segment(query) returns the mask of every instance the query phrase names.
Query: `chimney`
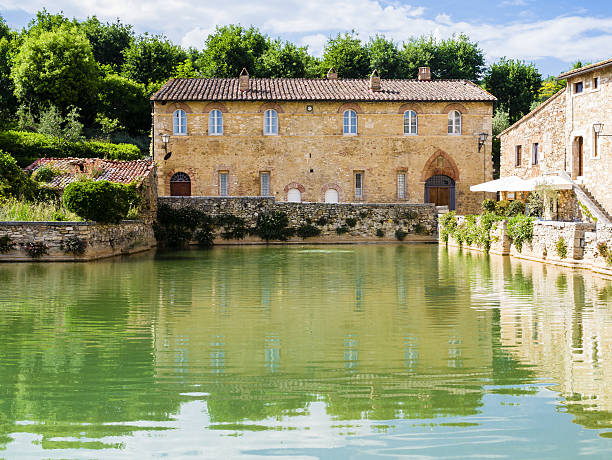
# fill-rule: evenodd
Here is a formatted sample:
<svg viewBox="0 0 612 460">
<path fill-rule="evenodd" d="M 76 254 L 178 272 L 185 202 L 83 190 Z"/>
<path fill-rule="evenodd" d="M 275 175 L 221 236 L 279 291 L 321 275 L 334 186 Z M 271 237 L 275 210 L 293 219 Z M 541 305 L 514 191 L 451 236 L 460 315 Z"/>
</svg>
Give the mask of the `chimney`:
<svg viewBox="0 0 612 460">
<path fill-rule="evenodd" d="M 239 76 L 239 90 L 243 92 L 249 90 L 249 75 L 246 69 L 247 68 L 243 68 Z"/>
<path fill-rule="evenodd" d="M 381 79 L 377 70 L 374 70 L 371 75 L 370 78 L 370 90 L 374 92 L 382 91 L 381 90 Z"/>
<path fill-rule="evenodd" d="M 331 67 L 328 72 L 327 75 L 327 79 L 330 80 L 336 80 L 338 79 L 338 75 L 336 69 L 333 67 Z"/>
<path fill-rule="evenodd" d="M 419 67 L 418 78 L 419 81 L 431 81 L 431 74 L 430 67 Z"/>
</svg>

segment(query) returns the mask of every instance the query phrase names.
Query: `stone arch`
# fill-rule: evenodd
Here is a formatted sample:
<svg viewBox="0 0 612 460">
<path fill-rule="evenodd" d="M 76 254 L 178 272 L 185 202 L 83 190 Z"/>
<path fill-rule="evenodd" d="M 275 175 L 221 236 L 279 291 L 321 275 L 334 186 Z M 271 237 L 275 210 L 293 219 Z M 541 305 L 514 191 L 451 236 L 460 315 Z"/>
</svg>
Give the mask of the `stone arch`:
<svg viewBox="0 0 612 460">
<path fill-rule="evenodd" d="M 338 201 L 342 203 L 343 197 L 343 193 L 342 188 L 338 185 L 334 183 L 327 183 L 321 188 L 321 192 L 323 199 L 324 202 L 325 200 L 325 195 L 328 190 L 335 190 L 338 194 Z"/>
<path fill-rule="evenodd" d="M 342 104 L 338 109 L 337 113 L 342 114 L 347 110 L 351 109 L 355 111 L 358 115 L 359 114 L 363 113 L 363 111 L 359 105 L 355 103 L 350 102 L 348 103 Z"/>
<path fill-rule="evenodd" d="M 193 110 L 189 104 L 182 102 L 177 102 L 172 104 L 168 104 L 166 107 L 166 113 L 168 113 L 172 114 L 177 110 L 181 109 L 185 111 L 188 115 L 194 113 Z"/>
<path fill-rule="evenodd" d="M 304 194 L 305 190 L 304 186 L 296 182 L 291 182 L 284 187 L 284 193 L 286 194 L 290 189 L 294 188 L 298 189 L 302 194 L 303 192 Z"/>
<path fill-rule="evenodd" d="M 264 113 L 268 110 L 271 109 L 276 110 L 277 113 L 284 113 L 284 111 L 281 106 L 277 103 L 273 102 L 267 102 L 260 105 L 259 110 L 260 113 Z"/>
<path fill-rule="evenodd" d="M 408 103 L 401 105 L 399 109 L 398 108 L 398 113 L 403 115 L 406 111 L 410 110 L 414 111 L 418 114 L 423 113 L 422 109 L 420 105 L 415 103 Z"/>
<path fill-rule="evenodd" d="M 190 168 L 181 168 L 179 169 L 172 169 L 164 174 L 165 181 L 164 182 L 164 187 L 167 187 L 167 195 L 171 195 L 172 191 L 171 186 L 173 176 L 180 174 L 178 173 L 183 173 L 189 177 L 190 189 L 190 196 L 193 192 L 193 188 L 195 181 L 197 175 L 194 169 Z"/>
<path fill-rule="evenodd" d="M 445 152 L 439 149 L 438 149 L 426 162 L 421 174 L 421 182 L 425 182 L 430 177 L 436 175 L 445 175 L 458 182 L 460 177 L 459 170 L 454 160 Z"/>
<path fill-rule="evenodd" d="M 468 113 L 468 112 L 467 108 L 463 105 L 459 103 L 452 103 L 447 105 L 446 105 L 442 111 L 440 112 L 443 114 L 448 114 L 450 111 L 455 110 L 459 111 L 462 115 Z"/>
<path fill-rule="evenodd" d="M 221 102 L 211 102 L 204 107 L 203 113 L 208 113 L 213 110 L 215 109 L 219 110 L 223 113 L 227 113 L 228 111 L 226 105 Z"/>
</svg>

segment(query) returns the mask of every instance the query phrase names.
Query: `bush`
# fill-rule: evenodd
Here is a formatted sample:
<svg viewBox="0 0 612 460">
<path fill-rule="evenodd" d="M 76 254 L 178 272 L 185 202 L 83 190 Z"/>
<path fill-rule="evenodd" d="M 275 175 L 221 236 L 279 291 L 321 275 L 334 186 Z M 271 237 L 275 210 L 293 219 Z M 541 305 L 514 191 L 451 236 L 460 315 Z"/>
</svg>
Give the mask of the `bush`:
<svg viewBox="0 0 612 460">
<path fill-rule="evenodd" d="M 115 144 L 97 141 L 90 141 L 72 142 L 62 141 L 58 138 L 37 133 L 18 131 L 1 131 L 0 136 L 0 150 L 11 153 L 21 167 L 25 167 L 41 157 L 58 158 L 74 157 L 81 158 L 104 158 L 118 160 L 133 160 L 143 158 L 144 154 L 133 144 Z"/>
<path fill-rule="evenodd" d="M 603 258 L 607 258 L 610 252 L 606 242 L 600 242 L 597 244 L 597 248 L 599 253 Z"/>
<path fill-rule="evenodd" d="M 310 224 L 302 224 L 297 230 L 296 232 L 297 236 L 298 236 L 304 239 L 310 237 L 315 237 L 320 235 L 322 230 L 317 227 Z"/>
<path fill-rule="evenodd" d="M 23 199 L 28 201 L 34 199 L 36 195 L 36 191 L 38 187 L 36 183 L 30 179 L 20 167 L 12 156 L 0 150 L 0 197 L 11 197 Z"/>
<path fill-rule="evenodd" d="M 507 216 L 509 217 L 513 217 L 520 214 L 525 214 L 525 203 L 519 200 L 513 200 L 515 201 L 511 201 L 507 211 Z"/>
<path fill-rule="evenodd" d="M 483 211 L 488 212 L 493 212 L 495 211 L 496 201 L 492 199 L 484 199 L 481 205 Z"/>
<path fill-rule="evenodd" d="M 249 232 L 244 219 L 230 214 L 226 214 L 216 217 L 214 220 L 216 225 L 223 228 L 224 230 L 221 234 L 222 238 L 227 240 L 232 239 L 237 239 L 235 240 L 243 239 Z"/>
<path fill-rule="evenodd" d="M 384 237 L 385 235 L 384 231 L 380 228 L 379 227 L 376 231 L 376 236 L 379 237 Z"/>
<path fill-rule="evenodd" d="M 77 255 L 83 255 L 87 246 L 87 242 L 84 240 L 76 236 L 72 236 L 61 242 L 60 248 L 66 253 Z"/>
<path fill-rule="evenodd" d="M 562 259 L 567 257 L 567 243 L 566 243 L 564 238 L 560 237 L 557 241 L 555 246 L 557 255 Z"/>
<path fill-rule="evenodd" d="M 48 249 L 47 245 L 43 242 L 30 242 L 23 245 L 24 250 L 30 257 L 35 258 L 39 258 L 43 255 L 48 254 Z"/>
<path fill-rule="evenodd" d="M 140 196 L 135 185 L 131 184 L 126 185 L 104 181 L 83 180 L 71 183 L 64 189 L 63 202 L 67 209 L 88 220 L 104 223 L 117 223 L 126 218 L 131 208 L 139 204 Z"/>
<path fill-rule="evenodd" d="M 316 222 L 317 225 L 322 226 L 326 225 L 327 223 L 328 222 L 326 217 L 322 216 L 323 217 L 318 218 Z"/>
<path fill-rule="evenodd" d="M 495 203 L 495 213 L 498 215 L 503 217 L 508 216 L 508 214 L 510 203 L 508 200 L 502 200 Z"/>
<path fill-rule="evenodd" d="M 451 211 L 444 214 L 440 217 L 440 237 L 442 241 L 448 244 L 449 236 L 453 235 L 457 227 L 456 215 L 455 211 Z"/>
<path fill-rule="evenodd" d="M 357 222 L 357 219 L 353 217 L 350 217 L 346 219 L 345 222 L 347 226 L 352 228 L 356 226 Z"/>
<path fill-rule="evenodd" d="M 294 233 L 293 229 L 288 228 L 288 223 L 289 223 L 287 215 L 283 212 L 279 211 L 274 211 L 268 214 L 263 214 L 259 215 L 254 233 L 267 242 L 271 240 L 276 240 L 285 241 Z"/>
<path fill-rule="evenodd" d="M 512 240 L 518 251 L 521 252 L 523 244 L 532 240 L 533 234 L 533 218 L 522 215 L 518 215 L 509 219 L 507 226 L 508 235 Z"/>
<path fill-rule="evenodd" d="M 423 235 L 427 233 L 425 226 L 420 223 L 416 223 L 418 224 L 414 227 L 414 231 L 416 234 Z"/>
<path fill-rule="evenodd" d="M 66 173 L 60 169 L 52 167 L 53 166 L 44 165 L 37 169 L 33 176 L 34 181 L 46 183 L 52 181 L 56 177 Z"/>
<path fill-rule="evenodd" d="M 544 204 L 542 197 L 535 193 L 530 193 L 527 200 L 526 210 L 529 216 L 541 218 L 543 216 Z"/>
<path fill-rule="evenodd" d="M 349 230 L 349 228 L 345 225 L 335 228 L 337 229 L 335 230 L 338 235 L 346 234 Z"/>
<path fill-rule="evenodd" d="M 0 237 L 0 253 L 6 253 L 10 251 L 14 248 L 15 245 L 9 235 L 4 235 Z"/>
<path fill-rule="evenodd" d="M 403 241 L 408 233 L 404 231 L 401 229 L 397 229 L 395 232 L 395 236 L 398 241 Z"/>
<path fill-rule="evenodd" d="M 195 237 L 199 244 L 207 247 L 212 245 L 212 219 L 207 215 L 201 211 L 192 207 L 187 207 L 175 209 L 166 204 L 158 206 L 157 219 L 154 225 L 155 236 L 161 246 L 165 246 L 175 248 L 180 248 L 186 245 Z"/>
</svg>

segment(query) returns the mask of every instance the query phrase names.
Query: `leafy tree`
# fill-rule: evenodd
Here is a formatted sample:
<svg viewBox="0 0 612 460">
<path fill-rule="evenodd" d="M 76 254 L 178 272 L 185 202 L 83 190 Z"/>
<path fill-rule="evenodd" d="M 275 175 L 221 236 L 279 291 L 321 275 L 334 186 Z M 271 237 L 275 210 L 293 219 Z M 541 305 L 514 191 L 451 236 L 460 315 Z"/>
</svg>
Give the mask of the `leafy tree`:
<svg viewBox="0 0 612 460">
<path fill-rule="evenodd" d="M 541 86 L 538 92 L 538 102 L 541 103 L 545 101 L 561 90 L 565 88 L 567 84 L 566 80 L 561 80 L 557 81 L 554 77 L 549 77 L 543 81 Z"/>
<path fill-rule="evenodd" d="M 502 58 L 498 62 L 491 65 L 486 74 L 483 81 L 485 89 L 497 97 L 499 106 L 503 106 L 508 111 L 510 123 L 513 123 L 529 112 L 531 104 L 536 98 L 542 82 L 541 76 L 533 64 L 527 64 L 521 61 Z"/>
<path fill-rule="evenodd" d="M 37 125 L 37 132 L 41 134 L 58 138 L 60 141 L 73 142 L 77 142 L 83 140 L 82 132 L 83 126 L 79 121 L 79 114 L 78 109 L 72 107 L 65 118 L 64 118 L 59 110 L 55 106 L 51 106 L 41 112 L 39 121 Z"/>
<path fill-rule="evenodd" d="M 15 60 L 11 75 L 15 86 L 15 93 L 20 102 L 35 108 L 47 105 L 54 105 L 63 113 L 67 113 L 71 106 L 80 108 L 84 114 L 93 115 L 100 78 L 99 68 L 93 56 L 90 44 L 82 31 L 71 25 L 63 25 L 53 31 L 45 31 L 29 36 L 25 39 Z"/>
<path fill-rule="evenodd" d="M 16 109 L 17 105 L 17 101 L 14 95 L 14 87 L 12 79 L 10 78 L 11 66 L 11 55 L 13 51 L 13 42 L 9 36 L 2 36 L 0 39 L 0 121 L 10 118 Z M 2 31 L 0 29 L 0 35 L 2 35 Z M 0 26 L 3 24 L 0 21 Z"/>
<path fill-rule="evenodd" d="M 370 65 L 370 61 L 368 51 L 357 36 L 354 30 L 343 34 L 339 34 L 334 38 L 330 37 L 324 49 L 324 54 L 321 63 L 321 74 L 325 75 L 332 66 L 336 69 L 339 77 L 348 78 L 364 78 L 369 75 Z"/>
<path fill-rule="evenodd" d="M 400 52 L 396 43 L 391 40 L 386 39 L 385 35 L 374 35 L 365 46 L 368 53 L 370 62 L 369 68 L 370 72 L 377 70 L 382 78 L 402 78 L 404 75 L 404 64 Z"/>
<path fill-rule="evenodd" d="M 509 115 L 507 110 L 506 110 L 501 106 L 496 110 L 492 120 L 492 154 L 494 175 L 495 179 L 499 177 L 500 169 L 501 142 L 498 135 L 510 126 Z"/>
<path fill-rule="evenodd" d="M 99 94 L 99 115 L 111 120 L 118 120 L 118 124 L 124 127 L 132 134 L 141 134 L 147 132 L 151 126 L 149 95 L 144 85 L 131 80 L 122 76 L 110 73 L 106 75 L 101 81 Z"/>
<path fill-rule="evenodd" d="M 18 165 L 15 159 L 10 155 L 0 150 L 0 198 L 9 197 L 22 198 L 26 200 L 30 200 L 34 198 L 36 189 L 36 185 L 25 173 Z"/>
<path fill-rule="evenodd" d="M 187 58 L 186 60 L 178 64 L 174 69 L 171 76 L 173 78 L 195 78 L 199 76 L 199 72 L 194 65 L 194 63 L 191 58 Z"/>
<path fill-rule="evenodd" d="M 0 39 L 5 38 L 9 38 L 11 34 L 11 32 L 3 17 L 0 14 Z"/>
<path fill-rule="evenodd" d="M 418 74 L 418 68 L 424 66 L 431 67 L 432 77 L 450 79 L 467 79 L 473 81 L 480 81 L 485 64 L 483 52 L 476 43 L 472 43 L 466 35 L 462 34 L 448 39 L 439 41 L 431 36 L 423 36 L 411 39 L 405 44 L 401 53 L 404 61 L 406 75 L 410 78 L 415 78 Z"/>
<path fill-rule="evenodd" d="M 54 31 L 63 26 L 72 25 L 78 25 L 76 20 L 71 21 L 62 14 L 52 14 L 47 11 L 45 7 L 43 9 L 37 12 L 36 17 L 31 20 L 22 34 L 27 36 L 36 35 L 42 32 L 49 32 Z"/>
<path fill-rule="evenodd" d="M 289 42 L 282 43 L 279 39 L 271 42 L 268 48 L 257 62 L 256 72 L 257 76 L 261 77 L 278 78 L 276 77 L 294 78 L 313 77 L 317 74 L 316 64 L 316 60 L 308 54 L 307 47 L 298 47 L 294 44 Z"/>
<path fill-rule="evenodd" d="M 257 77 L 256 64 L 269 47 L 269 39 L 253 26 L 247 29 L 239 25 L 229 25 L 216 28 L 215 32 L 207 37 L 201 59 L 199 63 L 204 77 L 237 77 L 243 67 L 252 75 Z"/>
<path fill-rule="evenodd" d="M 103 23 L 98 20 L 96 16 L 92 16 L 79 25 L 85 33 L 91 44 L 94 57 L 99 64 L 106 65 L 110 65 L 119 71 L 124 61 L 124 56 L 123 51 L 128 48 L 133 40 L 133 35 L 132 25 L 124 25 L 120 21 Z"/>
<path fill-rule="evenodd" d="M 180 47 L 175 45 L 162 35 L 152 36 L 145 33 L 132 42 L 130 46 L 123 51 L 125 59 L 122 70 L 122 75 L 127 78 L 146 85 L 157 82 L 162 82 L 168 79 L 171 75 L 174 68 L 186 59 L 186 52 Z"/>
</svg>

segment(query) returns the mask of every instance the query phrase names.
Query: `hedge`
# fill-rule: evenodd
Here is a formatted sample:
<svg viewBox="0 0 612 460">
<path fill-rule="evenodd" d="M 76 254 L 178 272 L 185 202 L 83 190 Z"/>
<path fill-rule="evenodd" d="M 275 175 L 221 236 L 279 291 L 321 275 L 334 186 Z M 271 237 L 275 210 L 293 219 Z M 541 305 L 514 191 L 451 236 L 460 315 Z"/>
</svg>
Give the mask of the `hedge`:
<svg viewBox="0 0 612 460">
<path fill-rule="evenodd" d="M 105 181 L 82 180 L 70 183 L 64 190 L 63 199 L 65 207 L 84 219 L 104 223 L 117 223 L 126 218 L 130 208 L 139 204 L 139 194 L 134 184 L 122 184 Z"/>
<path fill-rule="evenodd" d="M 141 151 L 134 144 L 115 144 L 98 141 L 66 142 L 43 134 L 9 130 L 11 131 L 0 131 L 0 149 L 12 155 L 20 166 L 24 167 L 32 163 L 39 158 L 47 157 L 64 158 L 68 157 L 85 158 L 102 158 L 118 160 L 133 160 L 143 158 Z"/>
</svg>

